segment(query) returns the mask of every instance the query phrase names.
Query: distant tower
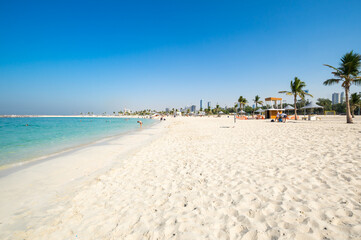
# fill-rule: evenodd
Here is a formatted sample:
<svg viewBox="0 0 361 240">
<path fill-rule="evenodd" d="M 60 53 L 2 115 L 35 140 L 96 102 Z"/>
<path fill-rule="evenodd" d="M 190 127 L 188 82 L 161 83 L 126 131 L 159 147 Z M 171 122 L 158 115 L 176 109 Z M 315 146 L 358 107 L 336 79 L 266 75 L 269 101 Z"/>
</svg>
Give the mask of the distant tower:
<svg viewBox="0 0 361 240">
<path fill-rule="evenodd" d="M 211 108 L 211 103 L 212 102 L 208 101 L 207 106 L 207 108 Z"/>
<path fill-rule="evenodd" d="M 203 110 L 203 99 L 201 99 L 200 102 L 200 110 Z"/>
<path fill-rule="evenodd" d="M 192 105 L 190 109 L 190 111 L 195 113 L 196 111 L 196 105 Z"/>
<path fill-rule="evenodd" d="M 338 93 L 333 93 L 332 96 L 332 104 L 334 105 L 340 103 L 340 94 Z"/>
<path fill-rule="evenodd" d="M 345 92 L 341 92 L 340 98 L 340 102 L 341 104 L 344 103 L 345 100 L 344 93 Z"/>
</svg>

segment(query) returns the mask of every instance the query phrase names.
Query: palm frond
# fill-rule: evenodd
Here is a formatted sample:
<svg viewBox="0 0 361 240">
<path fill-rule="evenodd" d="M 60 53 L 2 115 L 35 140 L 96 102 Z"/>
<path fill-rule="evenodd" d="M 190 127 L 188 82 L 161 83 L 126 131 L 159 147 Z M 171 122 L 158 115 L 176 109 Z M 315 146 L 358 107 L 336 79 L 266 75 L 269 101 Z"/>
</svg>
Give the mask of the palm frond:
<svg viewBox="0 0 361 240">
<path fill-rule="evenodd" d="M 332 66 L 327 64 L 323 64 L 323 65 L 333 69 L 337 72 L 339 72 L 339 69 L 336 68 Z"/>
<path fill-rule="evenodd" d="M 292 92 L 288 91 L 280 91 L 277 93 L 284 93 L 284 94 L 292 96 L 294 94 Z"/>
<path fill-rule="evenodd" d="M 340 80 L 341 82 L 341 79 L 329 79 L 325 81 L 322 83 L 326 86 L 328 86 L 339 83 Z"/>
</svg>

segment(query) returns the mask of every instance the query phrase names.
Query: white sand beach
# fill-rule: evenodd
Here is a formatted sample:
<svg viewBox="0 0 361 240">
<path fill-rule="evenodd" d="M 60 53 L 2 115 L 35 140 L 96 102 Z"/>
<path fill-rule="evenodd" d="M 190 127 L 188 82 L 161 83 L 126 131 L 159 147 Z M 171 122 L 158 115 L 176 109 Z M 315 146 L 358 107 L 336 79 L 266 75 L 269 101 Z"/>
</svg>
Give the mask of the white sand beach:
<svg viewBox="0 0 361 240">
<path fill-rule="evenodd" d="M 0 178 L 1 197 L 0 202 L 0 239 L 7 239 L 304 239 L 361 239 L 361 118 L 356 118 L 355 124 L 345 124 L 345 117 L 323 117 L 321 121 L 290 121 L 286 123 L 273 123 L 263 120 L 238 121 L 235 125 L 232 118 L 185 118 L 171 118 L 152 129 L 144 130 L 126 138 L 116 138 L 101 144 L 91 145 L 14 172 Z"/>
</svg>

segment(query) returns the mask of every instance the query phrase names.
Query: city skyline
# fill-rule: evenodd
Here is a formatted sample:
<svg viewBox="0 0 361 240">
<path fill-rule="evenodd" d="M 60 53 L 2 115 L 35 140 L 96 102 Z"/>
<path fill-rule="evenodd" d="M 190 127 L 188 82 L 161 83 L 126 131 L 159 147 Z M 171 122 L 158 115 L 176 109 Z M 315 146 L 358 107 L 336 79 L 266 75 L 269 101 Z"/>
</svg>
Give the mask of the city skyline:
<svg viewBox="0 0 361 240">
<path fill-rule="evenodd" d="M 176 107 L 168 106 L 163 109 L 153 109 L 147 108 L 135 110 L 129 109 L 124 108 L 123 112 L 127 112 L 132 111 L 130 112 L 141 111 L 146 109 L 155 110 L 161 112 L 170 112 L 172 109 L 177 110 L 182 112 L 186 112 L 189 108 L 190 112 L 196 112 L 200 111 L 201 107 L 204 102 L 204 99 L 200 99 L 199 102 L 200 102 L 199 107 L 198 109 L 196 104 L 190 104 Z M 337 104 L 341 103 L 341 104 L 345 102 L 344 92 L 340 92 L 336 93 L 336 92 L 331 94 L 331 97 L 325 97 L 325 99 L 327 99 L 331 100 L 332 104 Z M 209 105 L 211 110 L 216 108 L 216 106 L 211 107 L 211 101 L 207 101 L 207 104 L 205 109 L 203 106 L 203 112 Z M 254 105 L 253 99 L 250 103 L 248 100 L 248 103 L 244 106 L 249 106 L 253 108 L 255 108 L 255 103 Z M 226 105 L 220 105 L 218 103 L 215 105 L 219 105 L 222 108 L 232 108 L 233 105 L 229 105 L 225 104 Z M 317 99 L 306 97 L 305 100 L 307 100 L 311 102 L 317 102 Z M 283 104 L 291 105 L 295 104 L 293 102 L 289 102 L 283 99 Z M 257 107 L 266 106 L 266 104 L 262 104 Z M 355 92 L 356 93 L 360 94 L 361 96 L 361 92 Z M 354 92 L 351 92 L 351 94 L 354 93 Z M 111 112 L 108 113 L 112 113 L 112 110 Z M 122 109 L 119 110 L 122 111 Z M 300 100 L 302 99 L 297 99 Z"/>
<path fill-rule="evenodd" d="M 330 94 L 330 97 L 326 97 L 323 99 L 328 99 L 332 101 L 332 104 L 336 104 L 341 103 L 341 104 L 345 102 L 344 92 L 335 93 L 337 92 Z M 189 104 L 182 107 L 177 107 L 179 108 L 173 107 L 167 107 L 164 109 L 172 109 L 172 108 L 180 110 L 182 109 L 185 110 L 189 109 L 193 106 L 197 106 L 193 104 Z M 248 102 L 245 106 L 249 106 L 253 108 L 256 107 L 252 99 L 251 102 L 250 102 L 247 98 Z M 306 97 L 305 99 L 315 103 L 317 102 L 317 99 L 309 97 Z M 284 98 L 283 100 L 283 104 L 292 105 L 295 103 L 288 101 L 287 102 Z M 229 105 L 226 104 L 222 106 L 220 105 L 221 108 L 230 108 L 231 104 Z M 198 101 L 200 101 L 199 110 L 204 102 L 204 100 L 203 98 Z M 212 101 L 207 101 L 207 109 L 209 105 L 210 106 L 211 102 Z M 338 100 L 334 100 L 334 96 L 338 96 L 335 98 Z M 361 92 L 355 92 L 356 93 L 357 93 L 361 95 Z M 215 106 L 209 108 L 213 109 L 215 108 Z M 264 104 L 260 106 L 266 106 L 266 104 Z M 351 94 L 354 93 L 354 92 L 349 93 Z M 298 100 L 302 100 L 300 99 L 298 98 Z M 215 104 L 218 105 L 220 104 Z M 204 107 L 203 110 L 205 109 Z"/>
</svg>

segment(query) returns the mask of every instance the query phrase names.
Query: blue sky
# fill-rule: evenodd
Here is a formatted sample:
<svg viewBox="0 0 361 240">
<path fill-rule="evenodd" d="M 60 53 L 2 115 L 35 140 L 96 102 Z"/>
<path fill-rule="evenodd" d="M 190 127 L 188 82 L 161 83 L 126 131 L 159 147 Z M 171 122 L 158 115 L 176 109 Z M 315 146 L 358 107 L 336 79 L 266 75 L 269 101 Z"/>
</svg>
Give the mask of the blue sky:
<svg viewBox="0 0 361 240">
<path fill-rule="evenodd" d="M 281 96 L 277 91 L 288 90 L 290 81 L 296 76 L 305 81 L 309 90 L 316 97 L 330 97 L 333 92 L 342 92 L 341 86 L 325 87 L 322 82 L 331 77 L 330 70 L 321 65 L 325 63 L 337 66 L 341 56 L 351 49 L 361 54 L 361 1 L 163 1 L 0 1 L 0 114 L 76 114 L 80 112 L 111 112 L 120 110 L 126 107 L 134 110 L 148 108 L 161 110 L 167 107 L 180 107 L 193 104 L 198 105 L 201 98 L 212 103 L 231 106 L 241 94 L 250 101 L 258 94 L 263 98 L 271 96 Z M 351 92 L 361 92 L 361 88 L 353 86 Z"/>
</svg>

